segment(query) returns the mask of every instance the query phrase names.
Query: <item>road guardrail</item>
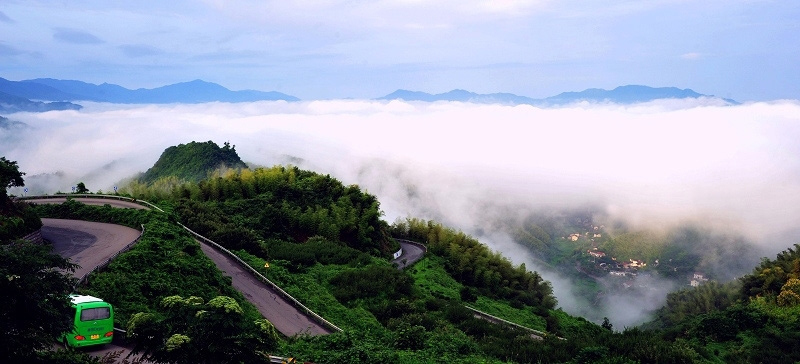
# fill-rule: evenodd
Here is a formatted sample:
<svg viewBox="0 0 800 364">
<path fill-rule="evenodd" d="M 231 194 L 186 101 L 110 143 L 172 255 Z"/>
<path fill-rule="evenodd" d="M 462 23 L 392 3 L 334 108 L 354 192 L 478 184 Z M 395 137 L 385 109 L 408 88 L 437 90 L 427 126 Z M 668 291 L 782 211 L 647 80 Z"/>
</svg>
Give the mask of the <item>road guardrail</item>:
<svg viewBox="0 0 800 364">
<path fill-rule="evenodd" d="M 249 271 L 260 280 L 272 288 L 280 295 L 302 311 L 318 323 L 332 331 L 339 332 L 343 332 L 342 329 L 318 315 L 264 276 L 232 252 L 213 241 L 195 232 L 179 222 L 177 224 L 190 233 L 236 261 L 245 269 Z M 51 198 L 90 198 L 111 199 L 125 201 L 135 203 L 149 207 L 159 211 L 164 212 L 161 208 L 147 201 L 116 195 L 92 194 L 59 194 L 55 195 L 43 195 L 19 197 L 16 199 L 23 200 L 50 199 Z M 116 258 L 120 254 L 130 249 L 141 237 L 144 232 L 144 227 L 142 224 L 142 232 L 138 238 L 97 267 L 88 273 L 81 277 L 76 286 L 83 284 L 91 273 L 108 265 L 112 259 Z"/>
<path fill-rule="evenodd" d="M 63 198 L 86 198 L 109 199 L 131 202 L 152 208 L 160 212 L 164 212 L 161 208 L 147 201 L 137 199 L 118 195 L 96 194 L 57 194 L 53 195 L 41 195 L 16 197 L 17 200 L 33 200 L 40 199 Z"/>
<path fill-rule="evenodd" d="M 343 332 L 343 330 L 320 316 L 308 308 L 252 267 L 232 252 L 213 241 L 197 233 L 180 223 L 177 223 L 182 227 L 196 237 L 202 240 L 218 250 L 222 252 L 239 263 L 243 268 L 249 271 L 260 280 L 272 288 L 285 299 L 301 310 L 307 315 L 323 326 L 333 331 L 339 332 Z"/>
</svg>

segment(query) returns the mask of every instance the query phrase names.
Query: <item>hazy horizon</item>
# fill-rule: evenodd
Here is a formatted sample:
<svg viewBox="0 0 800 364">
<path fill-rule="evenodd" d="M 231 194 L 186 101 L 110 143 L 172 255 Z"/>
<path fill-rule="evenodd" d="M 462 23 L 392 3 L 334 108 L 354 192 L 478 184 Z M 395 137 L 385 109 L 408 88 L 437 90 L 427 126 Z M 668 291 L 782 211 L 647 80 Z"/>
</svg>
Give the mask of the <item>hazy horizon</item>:
<svg viewBox="0 0 800 364">
<path fill-rule="evenodd" d="M 281 92 L 305 99 L 371 98 L 399 89 L 419 90 L 435 94 L 463 88 L 478 93 L 507 92 L 540 99 L 561 92 L 635 84 L 662 87 L 690 88 L 698 92 L 743 101 L 759 101 L 800 98 L 800 46 L 796 40 L 800 4 L 789 1 L 755 1 L 695 2 L 679 0 L 625 1 L 484 0 L 452 1 L 402 0 L 297 2 L 231 1 L 199 0 L 116 2 L 90 0 L 63 2 L 6 0 L 0 8 L 0 32 L 7 35 L 0 43 L 0 77 L 17 80 L 45 77 L 81 80 L 97 84 L 107 82 L 137 89 L 202 79 L 236 90 L 248 89 Z"/>
</svg>

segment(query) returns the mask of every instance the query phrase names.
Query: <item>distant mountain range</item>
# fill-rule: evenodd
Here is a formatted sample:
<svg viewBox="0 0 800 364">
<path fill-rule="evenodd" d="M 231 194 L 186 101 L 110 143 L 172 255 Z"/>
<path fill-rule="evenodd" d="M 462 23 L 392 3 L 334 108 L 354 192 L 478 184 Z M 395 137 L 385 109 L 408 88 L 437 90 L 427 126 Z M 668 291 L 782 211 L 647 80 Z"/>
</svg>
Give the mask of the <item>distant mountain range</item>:
<svg viewBox="0 0 800 364">
<path fill-rule="evenodd" d="M 9 130 L 17 128 L 22 128 L 27 127 L 27 124 L 17 121 L 11 120 L 2 116 L 0 116 L 0 129 L 4 129 Z"/>
<path fill-rule="evenodd" d="M 10 113 L 22 111 L 37 112 L 56 110 L 79 110 L 82 106 L 73 102 L 86 101 L 133 104 L 195 103 L 214 102 L 247 102 L 269 100 L 300 101 L 297 97 L 273 91 L 269 92 L 251 90 L 233 91 L 217 84 L 200 80 L 174 84 L 151 89 L 139 89 L 133 90 L 117 85 L 105 83 L 98 85 L 80 81 L 45 78 L 19 81 L 12 81 L 0 78 L 0 113 Z M 480 103 L 519 104 L 527 104 L 546 107 L 564 105 L 582 101 L 626 104 L 644 102 L 660 99 L 679 99 L 704 97 L 717 98 L 712 95 L 704 95 L 689 89 L 680 89 L 672 87 L 655 88 L 646 86 L 628 85 L 609 90 L 592 88 L 579 92 L 566 92 L 542 99 L 538 99 L 507 93 L 480 94 L 458 89 L 440 94 L 431 94 L 417 91 L 399 90 L 377 99 L 433 102 L 438 101 L 454 101 Z M 738 104 L 735 100 L 716 98 L 730 104 Z"/>
<path fill-rule="evenodd" d="M 10 81 L 0 77 L 0 112 L 61 110 L 80 109 L 80 105 L 71 103 L 71 101 L 88 101 L 130 104 L 198 103 L 211 102 L 246 102 L 270 100 L 300 101 L 296 97 L 277 92 L 267 92 L 251 90 L 233 91 L 217 84 L 199 80 L 174 84 L 156 88 L 131 90 L 118 85 L 105 83 L 97 85 L 80 81 L 45 78 L 19 81 Z M 50 103 L 30 100 L 55 101 Z"/>
<path fill-rule="evenodd" d="M 441 94 L 429 94 L 424 92 L 403 90 L 399 90 L 378 99 L 381 100 L 388 100 L 399 99 L 407 101 L 423 101 L 427 102 L 446 101 L 475 102 L 473 103 L 500 103 L 523 104 L 532 104 L 538 101 L 532 98 L 506 93 L 479 94 L 464 90 L 457 89 Z"/>
<path fill-rule="evenodd" d="M 67 102 L 48 102 L 32 101 L 26 98 L 0 91 L 0 113 L 11 113 L 24 111 L 33 112 L 41 112 L 55 110 L 79 110 L 83 106 Z"/>
<path fill-rule="evenodd" d="M 542 99 L 537 99 L 506 93 L 479 94 L 459 89 L 439 94 L 429 94 L 424 92 L 403 90 L 398 90 L 388 95 L 378 98 L 378 100 L 396 100 L 433 102 L 438 101 L 454 101 L 478 103 L 525 104 L 540 106 L 555 106 L 569 104 L 583 101 L 594 102 L 605 102 L 623 104 L 639 103 L 661 99 L 678 99 L 706 97 L 711 98 L 717 98 L 729 104 L 739 104 L 735 100 L 719 98 L 712 95 L 706 95 L 698 93 L 690 89 L 681 89 L 673 87 L 664 87 L 656 88 L 638 85 L 619 86 L 612 90 L 592 88 L 579 92 L 566 92 Z"/>
</svg>

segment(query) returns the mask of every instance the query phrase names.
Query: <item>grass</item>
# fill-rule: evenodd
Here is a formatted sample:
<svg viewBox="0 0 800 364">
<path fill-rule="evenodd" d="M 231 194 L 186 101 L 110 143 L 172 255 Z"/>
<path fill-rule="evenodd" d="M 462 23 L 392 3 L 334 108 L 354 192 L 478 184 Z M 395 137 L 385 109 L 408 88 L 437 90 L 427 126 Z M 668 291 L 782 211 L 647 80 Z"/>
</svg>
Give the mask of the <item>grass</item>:
<svg viewBox="0 0 800 364">
<path fill-rule="evenodd" d="M 454 280 L 445 270 L 443 258 L 428 255 L 409 268 L 409 272 L 414 279 L 417 287 L 423 295 L 427 295 L 439 298 L 443 298 L 456 300 L 460 300 L 460 291 L 464 285 Z"/>
<path fill-rule="evenodd" d="M 491 299 L 483 296 L 479 296 L 477 301 L 468 305 L 472 307 L 489 314 L 517 324 L 523 326 L 533 329 L 544 331 L 546 330 L 546 324 L 545 319 L 535 314 L 530 306 L 519 309 L 512 307 L 507 303 L 502 301 Z"/>
<path fill-rule="evenodd" d="M 290 273 L 286 267 L 289 262 L 279 261 L 269 261 L 269 268 L 264 268 L 265 260 L 241 250 L 235 252 L 238 256 L 307 307 L 333 324 L 344 330 L 383 330 L 381 325 L 370 312 L 360 307 L 351 308 L 343 305 L 328 291 L 327 282 L 334 276 L 343 270 L 352 269 L 346 266 L 336 265 L 322 265 L 318 264 L 309 268 L 303 273 Z"/>
<path fill-rule="evenodd" d="M 442 258 L 428 255 L 409 269 L 418 289 L 424 295 L 461 301 L 460 294 L 463 285 L 455 280 L 445 271 Z M 468 305 L 489 314 L 520 325 L 539 330 L 545 330 L 546 326 L 544 318 L 536 315 L 530 306 L 519 309 L 514 308 L 507 302 L 490 298 L 483 296 L 479 296 L 477 301 Z"/>
</svg>

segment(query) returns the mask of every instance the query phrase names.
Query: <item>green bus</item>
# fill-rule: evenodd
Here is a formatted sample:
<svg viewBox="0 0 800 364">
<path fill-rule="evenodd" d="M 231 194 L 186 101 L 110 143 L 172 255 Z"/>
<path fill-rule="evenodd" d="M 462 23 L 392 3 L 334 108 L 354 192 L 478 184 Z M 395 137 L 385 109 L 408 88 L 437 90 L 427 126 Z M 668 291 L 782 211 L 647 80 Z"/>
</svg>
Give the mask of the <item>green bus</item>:
<svg viewBox="0 0 800 364">
<path fill-rule="evenodd" d="M 106 344 L 112 341 L 114 332 L 113 323 L 113 308 L 111 304 L 93 296 L 71 294 L 70 298 L 75 309 L 74 322 L 74 331 L 64 334 L 64 341 L 68 346 L 75 347 L 81 347 L 95 345 Z"/>
</svg>

